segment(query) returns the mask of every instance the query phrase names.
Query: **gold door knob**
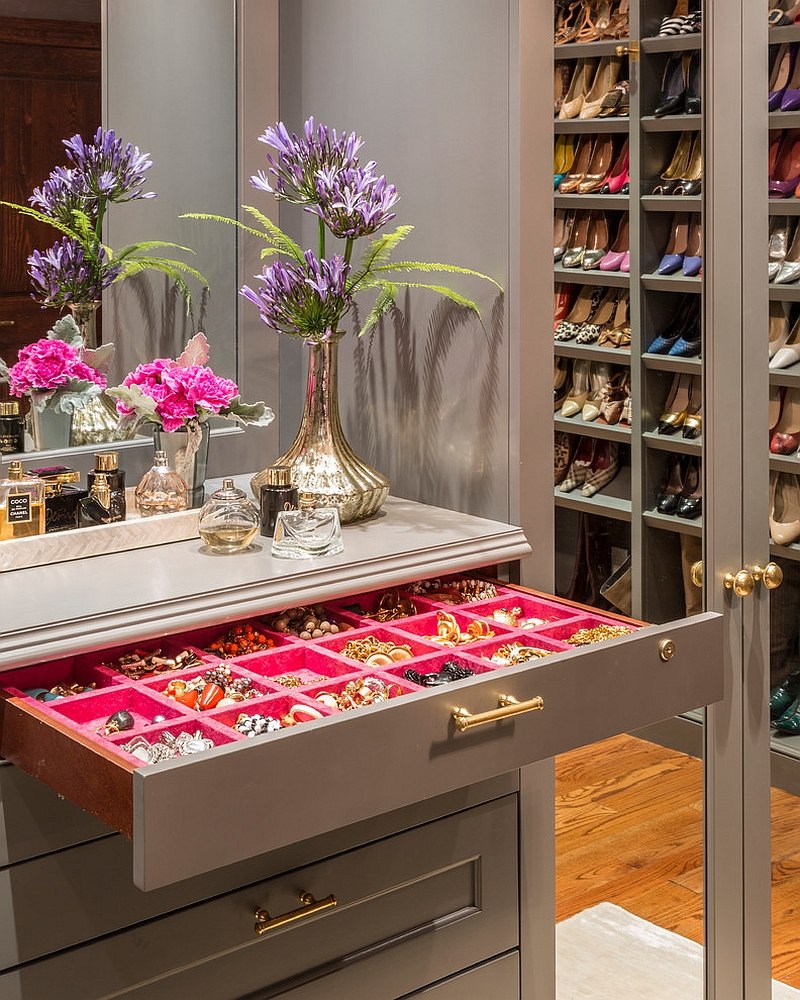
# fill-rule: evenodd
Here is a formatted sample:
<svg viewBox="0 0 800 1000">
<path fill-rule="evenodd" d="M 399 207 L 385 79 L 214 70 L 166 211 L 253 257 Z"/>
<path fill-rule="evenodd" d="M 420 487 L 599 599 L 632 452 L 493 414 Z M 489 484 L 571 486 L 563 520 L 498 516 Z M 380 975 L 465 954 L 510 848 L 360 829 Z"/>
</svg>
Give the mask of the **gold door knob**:
<svg viewBox="0 0 800 1000">
<path fill-rule="evenodd" d="M 615 54 L 619 57 L 629 56 L 631 61 L 638 61 L 639 53 L 639 43 L 634 40 L 625 45 L 619 45 L 615 47 Z"/>
<path fill-rule="evenodd" d="M 773 590 L 779 588 L 783 581 L 783 572 L 781 568 L 777 563 L 770 562 L 764 567 L 754 567 L 752 574 L 756 581 L 762 581 L 765 587 L 769 590 Z"/>
<path fill-rule="evenodd" d="M 691 567 L 690 574 L 691 580 L 695 587 L 702 588 L 703 584 L 703 564 L 702 560 L 694 562 Z"/>
<path fill-rule="evenodd" d="M 723 578 L 723 582 L 726 589 L 732 589 L 735 595 L 740 598 L 744 598 L 752 595 L 755 587 L 755 580 L 752 574 L 748 571 L 744 569 L 735 574 L 729 573 Z"/>
</svg>

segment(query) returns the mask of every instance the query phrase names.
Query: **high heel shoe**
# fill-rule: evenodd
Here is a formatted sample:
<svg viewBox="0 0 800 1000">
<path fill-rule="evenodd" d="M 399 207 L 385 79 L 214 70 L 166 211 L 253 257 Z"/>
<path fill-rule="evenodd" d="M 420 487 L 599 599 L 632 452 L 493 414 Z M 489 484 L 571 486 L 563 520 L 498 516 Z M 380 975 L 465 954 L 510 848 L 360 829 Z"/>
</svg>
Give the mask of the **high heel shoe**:
<svg viewBox="0 0 800 1000">
<path fill-rule="evenodd" d="M 590 90 L 597 70 L 598 59 L 577 60 L 568 91 L 558 115 L 559 120 L 567 120 L 577 118 L 583 106 L 587 94 Z"/>
<path fill-rule="evenodd" d="M 685 106 L 686 84 L 686 68 L 683 54 L 679 53 L 670 56 L 665 68 L 659 102 L 654 111 L 654 116 L 659 117 L 682 112 Z"/>
<path fill-rule="evenodd" d="M 785 303 L 779 302 L 770 302 L 770 337 L 772 337 L 773 317 L 773 307 L 779 307 L 780 311 L 775 325 L 781 327 L 776 342 L 770 342 L 770 351 L 772 356 L 769 362 L 769 370 L 776 370 L 788 368 L 800 361 L 800 316 L 789 332 L 783 337 L 784 331 L 789 331 L 788 315 L 785 309 Z"/>
<path fill-rule="evenodd" d="M 569 62 L 563 61 L 556 61 L 554 64 L 554 115 L 557 116 L 563 104 L 564 97 L 568 91 L 572 67 Z"/>
<path fill-rule="evenodd" d="M 573 41 L 577 35 L 581 25 L 583 10 L 582 0 L 575 0 L 571 3 L 562 5 L 558 12 L 558 16 L 556 20 L 554 36 L 554 45 L 560 45 Z"/>
<path fill-rule="evenodd" d="M 770 689 L 770 720 L 775 721 L 786 713 L 790 718 L 796 711 L 788 712 L 790 705 L 794 710 L 794 704 L 800 695 L 800 671 L 791 674 L 780 684 Z"/>
<path fill-rule="evenodd" d="M 568 316 L 573 304 L 575 292 L 575 286 L 571 284 L 560 284 L 555 286 L 554 295 L 554 332 L 560 322 Z"/>
<path fill-rule="evenodd" d="M 702 135 L 698 132 L 694 138 L 689 156 L 689 164 L 684 173 L 680 178 L 672 193 L 676 195 L 689 196 L 700 195 L 702 188 Z"/>
<path fill-rule="evenodd" d="M 683 456 L 676 454 L 668 454 L 666 461 L 659 492 L 656 501 L 656 508 L 659 513 L 671 515 L 675 514 L 684 488 L 684 468 L 685 460 Z"/>
<path fill-rule="evenodd" d="M 589 474 L 596 442 L 593 438 L 581 437 L 568 471 L 558 488 L 562 492 L 570 492 L 584 484 Z"/>
<path fill-rule="evenodd" d="M 783 198 L 792 197 L 800 179 L 800 130 L 790 129 L 783 134 L 777 152 L 774 169 L 769 178 L 768 192 L 770 198 Z"/>
<path fill-rule="evenodd" d="M 630 88 L 630 81 L 624 80 L 616 83 L 603 98 L 600 111 L 597 117 L 601 119 L 611 117 L 625 117 L 629 115 Z"/>
<path fill-rule="evenodd" d="M 667 352 L 668 356 L 685 358 L 696 357 L 700 355 L 702 343 L 702 330 L 699 315 L 693 325 L 688 327 L 677 339 Z"/>
<path fill-rule="evenodd" d="M 695 51 L 685 63 L 685 75 L 686 85 L 684 110 L 686 114 L 693 115 L 701 114 L 702 105 L 701 92 L 702 84 L 700 54 Z"/>
<path fill-rule="evenodd" d="M 684 478 L 684 488 L 678 501 L 676 512 L 677 517 L 684 519 L 696 519 L 702 514 L 702 479 L 699 461 L 690 456 L 687 463 Z"/>
<path fill-rule="evenodd" d="M 581 262 L 584 271 L 598 268 L 601 260 L 607 253 L 610 237 L 608 223 L 605 211 L 592 212 L 584 251 Z"/>
<path fill-rule="evenodd" d="M 777 275 L 788 251 L 789 243 L 790 221 L 789 216 L 772 216 L 770 222 L 768 268 L 768 281 L 773 281 Z"/>
<path fill-rule="evenodd" d="M 629 141 L 626 139 L 614 165 L 611 168 L 605 180 L 600 189 L 602 194 L 612 194 L 625 193 L 624 189 L 630 183 L 629 168 Z"/>
<path fill-rule="evenodd" d="M 771 385 L 769 389 L 768 418 L 769 435 L 770 439 L 780 419 L 785 391 L 783 387 Z"/>
<path fill-rule="evenodd" d="M 674 378 L 664 409 L 659 419 L 657 430 L 659 434 L 666 435 L 674 434 L 684 423 L 691 401 L 692 375 L 677 373 Z"/>
<path fill-rule="evenodd" d="M 561 209 L 556 209 L 554 213 L 554 232 L 553 236 L 554 250 L 554 261 L 561 259 L 570 243 L 575 223 L 575 219 L 576 213 Z"/>
<path fill-rule="evenodd" d="M 554 190 L 558 190 L 561 184 L 571 169 L 574 158 L 575 150 L 573 142 L 573 136 L 569 135 L 557 135 L 554 146 Z"/>
<path fill-rule="evenodd" d="M 613 245 L 600 261 L 599 266 L 600 270 L 606 272 L 620 271 L 627 254 L 629 260 L 629 216 L 626 212 L 620 220 L 617 235 Z"/>
<path fill-rule="evenodd" d="M 669 37 L 676 36 L 683 33 L 682 29 L 685 21 L 690 17 L 688 4 L 688 0 L 677 0 L 672 15 L 664 17 L 661 22 L 661 26 L 658 37 Z"/>
<path fill-rule="evenodd" d="M 554 486 L 558 486 L 566 476 L 573 458 L 578 441 L 574 436 L 557 430 L 554 434 Z"/>
<path fill-rule="evenodd" d="M 699 315 L 699 298 L 694 295 L 685 294 L 680 302 L 676 311 L 667 326 L 651 343 L 647 349 L 648 353 L 666 355 L 678 340 L 682 336 L 697 322 Z"/>
<path fill-rule="evenodd" d="M 791 242 L 783 260 L 780 265 L 776 274 L 773 280 L 775 284 L 787 284 L 796 282 L 800 277 L 800 225 L 797 225 L 794 232 Z"/>
<path fill-rule="evenodd" d="M 691 132 L 686 131 L 681 133 L 670 162 L 660 176 L 661 182 L 655 186 L 652 193 L 660 195 L 671 195 L 676 187 L 687 173 L 689 168 L 689 159 L 694 137 Z"/>
<path fill-rule="evenodd" d="M 626 399 L 630 396 L 630 373 L 626 371 L 619 371 L 608 381 L 601 395 L 599 409 L 599 415 L 606 424 L 613 426 L 620 422 Z"/>
<path fill-rule="evenodd" d="M 695 214 L 690 222 L 688 235 L 686 252 L 683 261 L 683 274 L 687 277 L 693 277 L 698 276 L 702 268 L 702 232 L 700 214 Z"/>
<path fill-rule="evenodd" d="M 568 391 L 567 387 L 569 371 L 569 363 L 567 358 L 556 356 L 554 364 L 554 411 L 560 409 Z"/>
<path fill-rule="evenodd" d="M 788 81 L 782 95 L 780 102 L 780 111 L 790 111 L 800 109 L 800 68 L 796 54 Z"/>
<path fill-rule="evenodd" d="M 769 524 L 770 534 L 773 542 L 779 545 L 790 545 L 800 539 L 800 482 L 795 474 L 773 472 L 770 476 L 770 503 Z"/>
<path fill-rule="evenodd" d="M 700 376 L 694 376 L 690 391 L 690 400 L 682 428 L 682 438 L 692 440 L 702 437 L 702 380 Z"/>
<path fill-rule="evenodd" d="M 779 46 L 770 76 L 768 88 L 768 108 L 770 112 L 779 110 L 785 92 L 793 73 L 798 48 L 796 43 L 785 43 Z"/>
<path fill-rule="evenodd" d="M 582 408 L 581 415 L 584 422 L 592 422 L 600 416 L 600 404 L 603 392 L 611 377 L 611 365 L 604 363 L 593 363 L 589 372 L 590 389 Z"/>
<path fill-rule="evenodd" d="M 796 453 L 800 447 L 800 390 L 792 387 L 786 390 L 778 421 L 775 427 L 771 438 L 769 447 L 772 454 L 783 455 L 790 455 Z"/>
<path fill-rule="evenodd" d="M 586 248 L 592 213 L 588 212 L 576 212 L 569 241 L 561 259 L 562 267 L 567 268 L 577 268 L 581 266 Z"/>
<path fill-rule="evenodd" d="M 588 134 L 579 138 L 569 170 L 559 186 L 560 194 L 570 194 L 577 193 L 580 185 L 584 179 L 591 163 L 596 142 L 595 136 Z"/>
<path fill-rule="evenodd" d="M 622 66 L 622 59 L 617 56 L 606 56 L 601 59 L 593 81 L 592 86 L 586 96 L 578 117 L 583 120 L 597 118 L 602 108 L 604 99 L 609 90 L 614 87 L 619 77 Z"/>
<path fill-rule="evenodd" d="M 592 497 L 615 477 L 619 469 L 619 447 L 616 443 L 605 440 L 599 440 L 595 447 L 589 472 L 587 477 L 581 488 L 581 492 L 584 497 Z"/>
<path fill-rule="evenodd" d="M 590 319 L 583 323 L 578 330 L 576 340 L 578 344 L 585 345 L 593 343 L 598 340 L 601 331 L 613 318 L 620 293 L 619 289 L 610 288 L 606 292 Z"/>
<path fill-rule="evenodd" d="M 598 346 L 607 346 L 615 349 L 629 347 L 631 343 L 631 328 L 629 318 L 629 298 L 627 293 L 623 293 L 620 297 L 612 323 L 604 328 L 601 332 L 598 339 Z"/>
<path fill-rule="evenodd" d="M 614 159 L 614 135 L 598 135 L 593 149 L 590 160 L 583 177 L 577 185 L 577 194 L 590 194 L 599 191 L 605 182 Z"/>
<path fill-rule="evenodd" d="M 580 413 L 590 390 L 590 382 L 589 378 L 591 367 L 590 362 L 583 359 L 575 359 L 572 372 L 572 384 L 561 407 L 561 417 L 572 417 Z"/>
<path fill-rule="evenodd" d="M 591 319 L 601 300 L 603 289 L 597 286 L 583 285 L 576 297 L 569 313 L 564 319 L 559 322 L 554 331 L 554 342 L 564 342 L 575 338 L 581 330 Z"/>
<path fill-rule="evenodd" d="M 670 275 L 681 269 L 687 249 L 690 221 L 690 214 L 682 213 L 673 216 L 670 239 L 657 271 L 658 275 Z"/>
</svg>

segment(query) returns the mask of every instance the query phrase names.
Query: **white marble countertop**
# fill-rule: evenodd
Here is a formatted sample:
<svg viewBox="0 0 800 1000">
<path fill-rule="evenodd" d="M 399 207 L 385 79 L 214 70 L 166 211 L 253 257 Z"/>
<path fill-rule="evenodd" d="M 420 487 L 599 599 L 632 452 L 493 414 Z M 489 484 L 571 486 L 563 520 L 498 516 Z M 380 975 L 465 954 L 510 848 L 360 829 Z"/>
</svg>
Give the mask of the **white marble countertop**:
<svg viewBox="0 0 800 1000">
<path fill-rule="evenodd" d="M 531 550 L 520 527 L 390 497 L 375 519 L 344 527 L 344 551 L 338 555 L 309 560 L 274 560 L 269 553 L 270 540 L 259 536 L 257 546 L 242 554 L 223 556 L 204 552 L 200 538 L 164 545 L 0 574 L 0 669 L 136 640 L 140 641 L 207 624 L 222 622 L 308 602 L 387 587 L 417 579 L 513 561 L 526 556 Z"/>
</svg>

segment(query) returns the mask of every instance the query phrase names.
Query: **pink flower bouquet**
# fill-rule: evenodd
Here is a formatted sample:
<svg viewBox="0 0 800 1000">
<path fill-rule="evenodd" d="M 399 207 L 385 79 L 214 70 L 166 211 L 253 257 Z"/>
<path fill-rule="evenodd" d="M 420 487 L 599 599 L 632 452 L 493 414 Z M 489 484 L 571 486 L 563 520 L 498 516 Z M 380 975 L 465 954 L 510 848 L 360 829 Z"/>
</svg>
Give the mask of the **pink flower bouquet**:
<svg viewBox="0 0 800 1000">
<path fill-rule="evenodd" d="M 265 427 L 274 417 L 274 412 L 262 402 L 247 404 L 241 401 L 237 384 L 232 380 L 218 376 L 206 364 L 209 356 L 208 342 L 201 332 L 189 341 L 182 355 L 177 359 L 159 359 L 140 365 L 123 379 L 122 384 L 108 390 L 108 394 L 117 400 L 117 410 L 123 421 L 146 421 L 160 425 L 164 431 L 171 432 L 185 428 L 192 430 L 215 415 Z"/>
</svg>

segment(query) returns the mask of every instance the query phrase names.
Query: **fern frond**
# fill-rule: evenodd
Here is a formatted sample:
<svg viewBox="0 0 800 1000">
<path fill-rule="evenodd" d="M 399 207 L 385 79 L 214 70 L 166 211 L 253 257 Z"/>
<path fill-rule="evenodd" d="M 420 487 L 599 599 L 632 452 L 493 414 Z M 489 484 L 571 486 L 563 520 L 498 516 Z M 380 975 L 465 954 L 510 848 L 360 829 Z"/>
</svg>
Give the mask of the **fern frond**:
<svg viewBox="0 0 800 1000">
<path fill-rule="evenodd" d="M 193 212 L 183 214 L 178 218 L 186 218 L 204 221 L 213 221 L 231 225 L 242 231 L 261 239 L 269 239 L 268 235 L 262 231 L 246 225 L 238 220 L 227 217 L 214 214 Z"/>
<path fill-rule="evenodd" d="M 391 283 L 397 287 L 416 288 L 433 291 L 442 296 L 473 312 L 480 318 L 480 312 L 478 306 L 474 301 L 470 300 L 451 289 L 446 286 L 428 284 L 416 282 L 395 281 Z M 367 280 L 363 287 L 382 287 L 385 283 L 379 279 Z"/>
<path fill-rule="evenodd" d="M 167 274 L 167 269 L 192 277 L 204 287 L 208 288 L 208 280 L 201 272 L 182 261 L 169 258 L 145 256 L 128 256 L 123 263 L 123 271 L 127 272 L 129 268 L 134 268 L 129 273 L 137 273 L 146 269 L 155 269 Z"/>
<path fill-rule="evenodd" d="M 348 281 L 348 291 L 354 291 L 363 281 L 370 272 L 374 270 L 383 262 L 387 261 L 395 248 L 412 232 L 414 227 L 410 225 L 398 226 L 395 231 L 383 235 L 369 243 L 362 257 L 358 272 Z"/>
<path fill-rule="evenodd" d="M 286 234 L 269 218 L 253 206 L 243 205 L 244 210 L 259 222 L 264 228 L 266 232 L 266 238 L 285 254 L 293 257 L 301 264 L 305 263 L 304 254 L 302 248 Z"/>
<path fill-rule="evenodd" d="M 436 262 L 400 261 L 377 266 L 372 268 L 373 273 L 396 271 L 418 271 L 423 273 L 440 272 L 459 274 L 477 277 L 490 282 L 502 291 L 502 286 L 492 277 L 472 269 Z"/>
<path fill-rule="evenodd" d="M 0 201 L 0 205 L 12 208 L 16 210 L 21 214 L 41 222 L 74 239 L 78 237 L 74 228 L 70 227 L 31 207 L 6 201 Z"/>
<path fill-rule="evenodd" d="M 396 303 L 397 286 L 390 282 L 383 282 L 377 298 L 358 333 L 358 337 L 361 337 L 377 324 L 380 320 Z"/>
<path fill-rule="evenodd" d="M 113 255 L 109 250 L 109 258 L 118 262 L 125 259 L 133 253 L 161 248 L 177 249 L 186 252 L 194 254 L 196 252 L 188 247 L 168 241 L 151 240 L 128 245 L 122 248 Z"/>
</svg>

